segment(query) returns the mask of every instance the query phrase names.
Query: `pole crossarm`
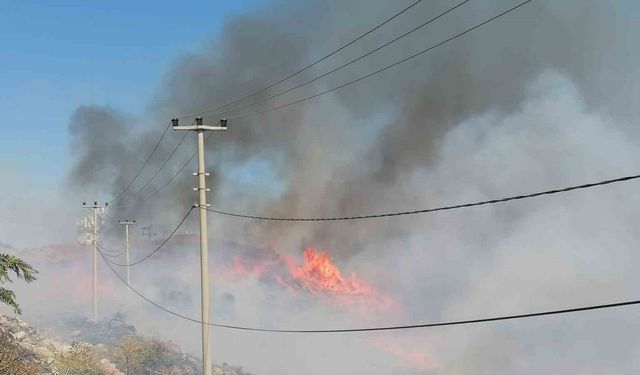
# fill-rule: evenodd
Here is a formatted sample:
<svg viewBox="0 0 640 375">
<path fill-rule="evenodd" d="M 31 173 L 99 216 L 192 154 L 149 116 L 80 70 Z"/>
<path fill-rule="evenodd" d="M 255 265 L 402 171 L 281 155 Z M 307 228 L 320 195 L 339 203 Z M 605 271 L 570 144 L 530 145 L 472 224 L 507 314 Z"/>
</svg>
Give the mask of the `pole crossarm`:
<svg viewBox="0 0 640 375">
<path fill-rule="evenodd" d="M 205 125 L 202 117 L 197 117 L 194 121 L 195 125 L 191 125 L 185 126 L 179 125 L 179 119 L 175 118 L 170 121 L 172 125 L 174 130 L 181 131 L 196 131 L 200 132 L 209 131 L 227 131 L 227 119 L 224 118 L 220 119 L 220 123 L 219 126 Z"/>
<path fill-rule="evenodd" d="M 218 126 L 198 125 L 193 125 L 191 126 L 173 126 L 174 130 L 180 130 L 195 131 L 199 130 L 214 131 L 226 131 L 227 127 Z"/>
</svg>

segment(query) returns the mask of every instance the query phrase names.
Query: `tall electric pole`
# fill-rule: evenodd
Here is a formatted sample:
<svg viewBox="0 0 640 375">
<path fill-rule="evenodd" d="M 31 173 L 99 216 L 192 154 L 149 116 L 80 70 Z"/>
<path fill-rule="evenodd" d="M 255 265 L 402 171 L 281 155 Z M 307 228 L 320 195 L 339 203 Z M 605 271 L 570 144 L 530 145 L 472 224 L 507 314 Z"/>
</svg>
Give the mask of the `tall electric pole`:
<svg viewBox="0 0 640 375">
<path fill-rule="evenodd" d="M 198 175 L 198 187 L 193 189 L 199 191 L 199 204 L 200 234 L 201 276 L 201 305 L 202 337 L 203 375 L 211 375 L 212 370 L 211 353 L 209 342 L 210 297 L 209 292 L 207 220 L 207 212 L 206 193 L 209 189 L 206 188 L 206 181 L 205 177 L 210 175 L 205 170 L 204 131 L 223 131 L 227 130 L 227 119 L 220 119 L 220 126 L 203 125 L 203 118 L 195 118 L 195 125 L 187 126 L 179 126 L 179 119 L 172 119 L 172 123 L 174 130 L 194 131 L 197 132 L 198 162 L 198 172 L 193 175 Z"/>
<path fill-rule="evenodd" d="M 126 264 L 129 265 L 130 263 L 130 254 L 129 249 L 130 251 L 129 232 L 129 225 L 133 225 L 137 222 L 135 220 L 131 220 L 133 221 L 126 219 L 128 220 L 119 220 L 118 223 L 125 226 L 125 246 L 126 260 Z M 126 276 L 127 284 L 131 285 L 130 278 L 130 271 L 131 267 L 127 265 L 126 270 Z"/>
<path fill-rule="evenodd" d="M 88 205 L 84 201 L 82 205 L 85 208 L 89 208 L 93 209 L 93 234 L 91 240 L 93 247 L 93 274 L 92 297 L 93 298 L 92 305 L 92 318 L 93 322 L 98 322 L 98 311 L 97 313 L 98 306 L 97 302 L 98 298 L 98 291 L 97 274 L 98 270 L 97 263 L 98 253 L 97 245 L 99 233 L 99 223 L 98 219 L 99 215 L 103 213 L 108 204 L 109 203 L 102 205 L 95 201 L 93 205 Z"/>
</svg>

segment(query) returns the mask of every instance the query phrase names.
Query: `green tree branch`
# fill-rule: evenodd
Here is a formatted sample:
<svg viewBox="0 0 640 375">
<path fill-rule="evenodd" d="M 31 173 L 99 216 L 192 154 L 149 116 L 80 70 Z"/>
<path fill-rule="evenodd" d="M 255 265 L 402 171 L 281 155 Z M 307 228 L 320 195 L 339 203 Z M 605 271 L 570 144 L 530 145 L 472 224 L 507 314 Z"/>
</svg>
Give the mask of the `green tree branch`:
<svg viewBox="0 0 640 375">
<path fill-rule="evenodd" d="M 32 266 L 21 259 L 11 255 L 0 253 L 0 285 L 8 282 L 12 282 L 11 275 L 15 274 L 18 279 L 21 279 L 29 283 L 37 279 L 35 275 L 39 272 L 32 267 Z M 17 314 L 21 314 L 21 311 L 16 301 L 16 296 L 13 291 L 0 287 L 0 302 L 4 303 L 12 307 Z"/>
</svg>

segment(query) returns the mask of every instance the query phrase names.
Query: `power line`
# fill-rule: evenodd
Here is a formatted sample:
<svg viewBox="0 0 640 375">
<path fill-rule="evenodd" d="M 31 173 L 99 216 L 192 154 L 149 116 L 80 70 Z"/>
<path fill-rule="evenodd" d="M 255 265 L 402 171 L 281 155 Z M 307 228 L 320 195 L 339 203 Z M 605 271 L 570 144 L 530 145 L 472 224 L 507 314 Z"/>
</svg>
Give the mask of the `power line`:
<svg viewBox="0 0 640 375">
<path fill-rule="evenodd" d="M 166 128 L 145 161 L 142 166 L 136 174 L 133 179 L 129 181 L 125 187 L 108 203 L 111 203 L 115 201 L 127 191 L 127 190 L 140 175 L 149 162 L 151 158 L 158 148 L 168 131 L 171 126 L 171 122 Z"/>
<path fill-rule="evenodd" d="M 157 177 L 160 172 L 167 164 L 173 157 L 182 144 L 188 134 L 184 134 L 180 141 L 176 145 L 169 156 L 165 160 L 162 164 L 155 172 L 146 182 L 146 183 L 133 193 L 127 198 L 121 201 L 123 202 L 129 201 L 134 197 L 141 192 Z M 124 206 L 119 206 L 122 207 Z"/>
<path fill-rule="evenodd" d="M 633 300 L 607 304 L 586 306 L 568 309 L 552 310 L 531 313 L 474 319 L 408 325 L 386 326 L 356 328 L 334 329 L 310 329 L 304 330 L 282 329 L 272 329 L 240 326 L 212 323 L 208 323 L 208 325 L 227 329 L 249 331 L 257 332 L 309 334 L 338 333 L 349 333 L 383 331 L 417 329 L 432 328 L 446 326 L 463 325 L 529 318 L 573 313 L 622 307 L 640 304 L 640 300 Z M 122 282 L 139 297 L 156 307 L 170 314 L 185 320 L 200 324 L 204 323 L 200 320 L 196 319 L 180 314 L 165 307 L 151 300 L 129 284 L 118 274 L 108 260 L 100 253 L 107 265 Z"/>
<path fill-rule="evenodd" d="M 447 206 L 417 210 L 396 212 L 356 216 L 334 217 L 312 218 L 299 218 L 271 217 L 241 214 L 223 211 L 207 208 L 208 211 L 222 215 L 242 218 L 262 220 L 281 221 L 337 221 L 369 219 L 418 214 L 458 209 L 499 203 L 561 193 L 611 184 L 633 180 L 640 178 L 640 175 L 631 175 L 618 178 L 580 185 L 571 186 L 563 188 L 548 190 L 524 195 L 520 195 L 497 199 Z"/>
<path fill-rule="evenodd" d="M 120 256 L 124 253 L 125 249 L 123 248 L 122 250 L 118 252 L 113 254 L 109 254 L 105 253 L 102 255 L 104 255 L 111 258 L 116 258 Z M 100 248 L 100 250 L 106 250 L 108 249 Z"/>
<path fill-rule="evenodd" d="M 214 113 L 210 113 L 209 115 L 217 115 L 224 114 L 246 108 L 269 100 L 280 96 L 319 80 L 361 60 L 377 52 L 386 47 L 407 36 L 432 23 L 459 8 L 472 0 L 464 0 L 456 5 L 408 31 L 403 34 L 360 56 L 323 74 L 280 92 L 238 107 Z"/>
<path fill-rule="evenodd" d="M 483 22 L 472 27 L 430 47 L 373 72 L 332 88 L 304 98 L 288 103 L 276 106 L 268 109 L 232 116 L 228 116 L 227 119 L 234 119 L 258 115 L 291 106 L 320 96 L 340 89 L 380 73 L 430 51 L 467 34 L 503 16 L 508 14 L 535 0 L 527 0 L 511 8 L 498 14 Z"/>
<path fill-rule="evenodd" d="M 105 211 L 106 212 L 101 213 L 104 215 L 114 220 L 116 220 L 116 218 L 112 216 Z"/>
<path fill-rule="evenodd" d="M 152 198 L 158 194 L 166 188 L 186 167 L 194 158 L 196 154 L 193 154 L 190 159 L 189 159 L 183 164 L 181 168 L 178 169 L 177 172 L 158 189 L 156 190 L 148 196 L 142 199 L 142 202 L 146 201 Z"/>
<path fill-rule="evenodd" d="M 502 316 L 476 319 L 453 321 L 395 326 L 369 327 L 361 328 L 331 329 L 296 330 L 282 329 L 269 329 L 217 324 L 214 325 L 218 327 L 238 330 L 264 332 L 281 333 L 345 333 L 366 332 L 379 331 L 402 330 L 439 327 L 444 326 L 465 325 L 498 321 L 519 319 L 552 315 L 564 314 L 620 307 L 640 304 L 640 300 L 634 300 L 601 305 L 595 305 L 568 309 L 554 310 L 523 314 Z"/>
<path fill-rule="evenodd" d="M 197 151 L 193 153 L 193 154 L 174 174 L 170 179 L 165 182 L 161 187 L 152 193 L 148 196 L 142 199 L 143 202 L 148 200 L 152 198 L 158 194 L 162 191 L 177 177 L 196 156 L 197 155 Z M 213 133 L 211 133 L 204 139 L 206 140 L 210 139 L 209 138 Z"/>
<path fill-rule="evenodd" d="M 156 248 L 142 258 L 132 263 L 126 264 L 117 263 L 112 261 L 107 261 L 113 264 L 118 266 L 129 267 L 134 266 L 143 262 L 152 256 L 160 250 L 174 235 L 186 220 L 194 208 L 195 207 L 191 207 L 179 223 L 173 230 L 165 240 Z M 99 245 L 98 246 L 100 250 L 107 250 L 103 246 Z"/>
<path fill-rule="evenodd" d="M 217 107 L 185 115 L 179 116 L 176 118 L 183 118 L 202 115 L 215 111 L 236 103 L 263 92 L 275 86 L 280 84 L 318 64 L 355 43 L 401 15 L 418 4 L 423 0 L 418 0 L 416 1 L 368 31 L 330 53 L 295 72 L 263 88 L 237 99 Z"/>
<path fill-rule="evenodd" d="M 104 248 L 101 249 L 110 253 L 122 254 L 123 251 L 124 253 L 125 247 L 123 247 L 117 250 L 113 250 Z"/>
</svg>

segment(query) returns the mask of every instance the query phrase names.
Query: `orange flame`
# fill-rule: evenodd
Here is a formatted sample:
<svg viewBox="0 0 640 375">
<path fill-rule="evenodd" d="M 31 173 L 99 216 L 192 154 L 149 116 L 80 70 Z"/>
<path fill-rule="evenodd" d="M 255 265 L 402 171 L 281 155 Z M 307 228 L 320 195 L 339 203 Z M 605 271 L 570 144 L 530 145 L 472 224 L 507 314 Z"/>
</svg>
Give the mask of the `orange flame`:
<svg viewBox="0 0 640 375">
<path fill-rule="evenodd" d="M 346 295 L 371 295 L 373 291 L 372 287 L 365 282 L 358 279 L 354 272 L 349 278 L 343 277 L 339 269 L 333 262 L 332 258 L 325 252 L 319 252 L 310 247 L 304 250 L 304 256 L 305 260 L 303 266 L 298 266 L 289 260 L 289 266 L 291 274 L 305 286 L 310 292 L 326 291 Z"/>
<path fill-rule="evenodd" d="M 304 250 L 302 263 L 293 257 L 284 257 L 274 256 L 267 260 L 244 257 L 235 257 L 233 262 L 227 269 L 235 277 L 255 277 L 278 284 L 285 289 L 294 293 L 305 291 L 321 299 L 327 300 L 342 307 L 347 307 L 361 313 L 391 311 L 395 313 L 402 311 L 400 303 L 394 299 L 378 291 L 368 282 L 358 277 L 355 272 L 346 277 L 327 252 L 318 250 L 312 247 L 308 247 Z M 386 352 L 402 361 L 410 368 L 422 373 L 435 370 L 439 366 L 423 347 L 419 347 L 389 339 L 376 338 L 369 342 L 380 351 Z"/>
<path fill-rule="evenodd" d="M 233 275 L 240 276 L 253 276 L 274 281 L 286 289 L 293 291 L 303 290 L 320 297 L 328 297 L 335 302 L 343 304 L 358 305 L 377 309 L 388 310 L 397 306 L 397 302 L 389 297 L 377 292 L 370 284 L 359 278 L 354 272 L 349 276 L 343 276 L 331 257 L 327 252 L 319 251 L 312 247 L 304 249 L 304 261 L 300 266 L 293 257 L 282 257 L 265 261 L 253 261 L 236 257 L 229 268 Z"/>
</svg>

